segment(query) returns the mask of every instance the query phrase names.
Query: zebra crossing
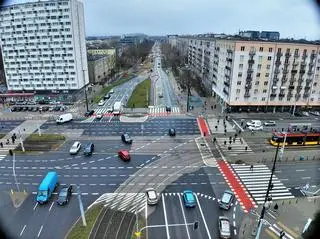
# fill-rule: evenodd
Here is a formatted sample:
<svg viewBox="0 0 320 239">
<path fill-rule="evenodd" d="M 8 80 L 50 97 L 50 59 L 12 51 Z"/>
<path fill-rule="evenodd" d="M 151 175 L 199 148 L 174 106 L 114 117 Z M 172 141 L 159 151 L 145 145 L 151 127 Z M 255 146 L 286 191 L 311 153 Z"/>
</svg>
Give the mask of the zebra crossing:
<svg viewBox="0 0 320 239">
<path fill-rule="evenodd" d="M 0 155 L 0 161 L 2 161 L 6 156 L 7 155 Z"/>
<path fill-rule="evenodd" d="M 106 114 L 111 116 L 112 114 L 110 111 L 110 109 L 105 107 L 97 107 L 99 108 L 94 108 L 95 114 L 101 113 L 106 115 Z M 109 109 L 109 113 L 108 111 Z"/>
<path fill-rule="evenodd" d="M 200 137 L 195 139 L 196 144 L 199 150 L 199 151 L 204 163 L 208 166 L 213 167 L 217 167 L 217 164 L 216 159 L 211 150 L 210 147 L 206 141 L 203 137 Z"/>
<path fill-rule="evenodd" d="M 242 183 L 247 189 L 247 190 L 251 195 L 254 200 L 259 204 L 263 204 L 267 190 L 268 185 L 271 173 L 271 170 L 265 165 L 255 165 L 251 171 L 250 165 L 240 164 L 231 164 L 232 167 L 237 174 L 240 179 Z M 270 193 L 272 200 L 290 199 L 294 197 L 287 187 L 285 187 L 283 183 L 273 174 L 272 184 L 273 182 L 273 187 Z"/>
<path fill-rule="evenodd" d="M 245 141 L 243 138 L 236 138 L 235 141 L 231 140 L 231 145 L 230 142 L 230 138 L 226 137 L 222 137 L 220 138 L 216 138 L 216 141 L 221 150 L 231 156 L 235 156 L 240 154 L 244 154 L 253 153 L 252 149 L 249 146 Z M 225 143 L 226 141 L 226 145 Z"/>
<path fill-rule="evenodd" d="M 178 107 L 171 107 L 171 112 L 166 112 L 166 107 L 156 107 L 158 106 L 150 108 L 149 109 L 149 115 L 154 116 L 162 116 L 173 115 L 177 115 L 181 114 L 180 112 L 180 108 Z"/>
</svg>

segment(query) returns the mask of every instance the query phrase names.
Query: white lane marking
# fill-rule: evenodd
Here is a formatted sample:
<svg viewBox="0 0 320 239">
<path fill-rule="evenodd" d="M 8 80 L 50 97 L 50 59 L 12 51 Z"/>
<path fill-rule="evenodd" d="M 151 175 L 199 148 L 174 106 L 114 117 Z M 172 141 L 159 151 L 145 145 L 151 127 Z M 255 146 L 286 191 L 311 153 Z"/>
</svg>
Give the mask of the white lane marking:
<svg viewBox="0 0 320 239">
<path fill-rule="evenodd" d="M 41 227 L 37 235 L 37 238 L 39 238 L 41 233 L 43 229 L 43 225 L 41 225 Z"/>
<path fill-rule="evenodd" d="M 109 120 L 110 123 L 113 117 L 112 115 Z"/>
<path fill-rule="evenodd" d="M 26 226 L 25 224 L 21 232 L 20 233 L 20 237 L 21 237 L 26 227 Z"/>
<path fill-rule="evenodd" d="M 52 202 L 51 207 L 50 205 L 49 212 L 50 212 L 54 204 L 54 202 Z"/>
<path fill-rule="evenodd" d="M 199 202 L 198 197 L 195 193 L 194 195 L 195 197 L 200 211 L 201 215 L 202 218 L 206 229 L 207 234 L 209 239 L 211 239 L 211 237 L 206 221 L 204 217 L 204 216 L 201 206 Z"/>
<path fill-rule="evenodd" d="M 34 211 L 38 205 L 38 201 L 33 208 Z"/>
<path fill-rule="evenodd" d="M 188 227 L 186 218 L 183 205 L 182 203 L 181 196 L 178 194 L 179 199 L 182 212 L 185 225 L 188 237 L 190 239 L 190 236 Z"/>
<path fill-rule="evenodd" d="M 164 197 L 162 193 L 161 197 L 162 196 L 163 207 L 165 222 L 166 230 L 167 238 L 170 239 L 170 237 L 168 223 L 166 210 Z"/>
<path fill-rule="evenodd" d="M 147 221 L 148 217 L 148 211 L 147 213 L 148 205 L 146 200 L 145 203 L 145 216 L 146 230 L 146 238 L 148 238 L 148 228 L 147 230 L 148 226 L 147 228 L 148 224 L 148 219 Z"/>
<path fill-rule="evenodd" d="M 311 179 L 311 177 L 302 177 L 302 179 Z"/>
<path fill-rule="evenodd" d="M 296 172 L 304 172 L 306 170 L 304 169 L 297 169 Z"/>
</svg>

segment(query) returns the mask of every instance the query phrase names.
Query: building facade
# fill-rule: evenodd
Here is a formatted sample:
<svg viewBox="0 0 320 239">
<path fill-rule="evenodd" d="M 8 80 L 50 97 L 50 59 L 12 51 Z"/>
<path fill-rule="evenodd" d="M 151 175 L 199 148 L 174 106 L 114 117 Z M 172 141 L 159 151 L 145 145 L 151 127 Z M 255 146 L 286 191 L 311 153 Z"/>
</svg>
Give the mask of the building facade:
<svg viewBox="0 0 320 239">
<path fill-rule="evenodd" d="M 253 40 L 230 36 L 221 38 L 210 38 L 188 37 L 188 63 L 191 68 L 197 75 L 201 77 L 203 85 L 207 88 L 212 90 L 212 95 L 219 98 L 225 107 L 231 111 L 239 111 L 243 110 L 256 111 L 292 111 L 298 108 L 320 107 L 320 45 L 316 43 L 304 41 L 281 40 L 277 41 Z M 176 42 L 177 46 L 182 42 L 186 41 L 186 37 L 178 37 Z"/>
<path fill-rule="evenodd" d="M 78 90 L 82 88 L 89 83 L 87 64 L 84 21 L 83 3 L 78 0 L 53 0 L 49 1 L 37 1 L 13 5 L 0 8 L 0 34 L 1 38 L 0 42 L 1 46 L 5 73 L 8 90 L 20 92 L 62 92 L 66 93 Z"/>
</svg>

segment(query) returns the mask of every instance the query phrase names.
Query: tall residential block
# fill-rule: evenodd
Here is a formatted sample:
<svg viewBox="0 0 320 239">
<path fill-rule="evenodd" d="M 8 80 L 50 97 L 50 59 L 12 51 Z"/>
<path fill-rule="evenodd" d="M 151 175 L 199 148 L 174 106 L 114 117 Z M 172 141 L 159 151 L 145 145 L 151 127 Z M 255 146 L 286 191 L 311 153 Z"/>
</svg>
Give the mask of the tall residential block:
<svg viewBox="0 0 320 239">
<path fill-rule="evenodd" d="M 78 0 L 58 0 L 42 1 L 44 0 L 6 6 L 0 8 L 0 41 L 2 52 L 5 73 L 8 90 L 19 92 L 53 92 L 62 91 L 66 93 L 70 91 L 75 91 L 82 88 L 89 83 L 87 64 L 83 3 Z"/>
</svg>

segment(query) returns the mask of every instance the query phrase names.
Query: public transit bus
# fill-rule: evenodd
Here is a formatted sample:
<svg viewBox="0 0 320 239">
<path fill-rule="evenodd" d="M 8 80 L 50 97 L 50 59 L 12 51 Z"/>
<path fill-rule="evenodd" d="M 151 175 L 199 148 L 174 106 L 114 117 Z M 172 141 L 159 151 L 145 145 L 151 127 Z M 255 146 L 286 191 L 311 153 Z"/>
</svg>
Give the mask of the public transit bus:
<svg viewBox="0 0 320 239">
<path fill-rule="evenodd" d="M 278 145 L 278 142 L 282 147 L 285 139 L 285 146 L 305 146 L 320 145 L 320 131 L 316 130 L 301 130 L 303 131 L 287 132 L 275 132 L 277 131 L 272 132 L 272 136 L 270 140 L 271 145 L 276 146 Z"/>
</svg>

